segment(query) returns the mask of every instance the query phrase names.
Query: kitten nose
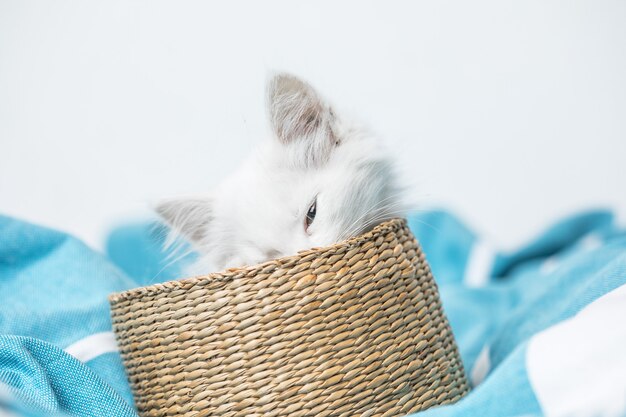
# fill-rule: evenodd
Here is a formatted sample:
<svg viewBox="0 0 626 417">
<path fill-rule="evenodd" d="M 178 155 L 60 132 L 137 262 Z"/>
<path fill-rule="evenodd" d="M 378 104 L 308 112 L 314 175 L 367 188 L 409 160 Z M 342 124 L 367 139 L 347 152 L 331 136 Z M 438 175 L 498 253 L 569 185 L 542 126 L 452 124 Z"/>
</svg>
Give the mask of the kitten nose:
<svg viewBox="0 0 626 417">
<path fill-rule="evenodd" d="M 265 252 L 265 255 L 266 259 L 275 259 L 279 257 L 280 257 L 281 253 L 278 250 L 274 249 L 270 249 Z"/>
</svg>

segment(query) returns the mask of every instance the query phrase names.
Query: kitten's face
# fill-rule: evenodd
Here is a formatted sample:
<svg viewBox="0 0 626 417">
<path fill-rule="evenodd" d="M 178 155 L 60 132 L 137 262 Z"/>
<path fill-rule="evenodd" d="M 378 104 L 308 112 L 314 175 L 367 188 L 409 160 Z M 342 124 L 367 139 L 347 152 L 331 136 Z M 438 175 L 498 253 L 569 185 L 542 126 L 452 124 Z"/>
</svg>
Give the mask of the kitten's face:
<svg viewBox="0 0 626 417">
<path fill-rule="evenodd" d="M 237 172 L 222 183 L 206 198 L 167 201 L 157 207 L 157 211 L 173 230 L 189 240 L 200 255 L 196 271 L 204 273 L 229 267 L 249 265 L 282 256 L 294 254 L 300 250 L 331 244 L 362 233 L 383 221 L 403 213 L 390 163 L 379 149 L 376 138 L 340 119 L 309 85 L 289 75 L 278 75 L 272 81 L 268 89 L 268 106 L 274 137 L 249 158 Z"/>
</svg>

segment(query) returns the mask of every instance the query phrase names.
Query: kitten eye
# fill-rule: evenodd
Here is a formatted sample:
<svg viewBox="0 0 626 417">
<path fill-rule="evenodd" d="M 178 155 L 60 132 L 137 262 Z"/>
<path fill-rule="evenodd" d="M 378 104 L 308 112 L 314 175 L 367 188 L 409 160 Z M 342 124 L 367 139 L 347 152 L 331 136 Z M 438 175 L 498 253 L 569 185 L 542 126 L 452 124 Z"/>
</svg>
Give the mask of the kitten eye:
<svg viewBox="0 0 626 417">
<path fill-rule="evenodd" d="M 316 206 L 317 202 L 315 199 L 314 201 L 308 210 L 305 219 L 305 231 L 308 231 L 308 229 L 314 220 L 316 215 Z"/>
</svg>

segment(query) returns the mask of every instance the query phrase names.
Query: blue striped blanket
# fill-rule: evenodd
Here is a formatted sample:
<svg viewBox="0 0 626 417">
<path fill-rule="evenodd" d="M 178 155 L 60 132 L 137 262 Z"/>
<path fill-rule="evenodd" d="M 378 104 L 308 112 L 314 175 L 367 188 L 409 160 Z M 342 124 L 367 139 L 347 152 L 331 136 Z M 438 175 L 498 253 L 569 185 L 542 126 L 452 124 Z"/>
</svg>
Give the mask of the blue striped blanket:
<svg viewBox="0 0 626 417">
<path fill-rule="evenodd" d="M 459 403 L 418 413 L 423 417 L 450 416 L 541 416 L 601 415 L 626 416 L 626 231 L 617 227 L 610 211 L 592 211 L 572 216 L 550 227 L 525 246 L 507 253 L 492 247 L 447 211 L 433 211 L 412 215 L 408 222 L 425 250 L 440 289 L 443 302 L 474 389 Z M 180 264 L 165 261 L 147 223 L 126 225 L 111 232 L 104 254 L 96 252 L 72 236 L 0 215 L 0 414 L 22 415 L 137 416 L 111 329 L 107 299 L 109 293 L 179 277 Z"/>
</svg>

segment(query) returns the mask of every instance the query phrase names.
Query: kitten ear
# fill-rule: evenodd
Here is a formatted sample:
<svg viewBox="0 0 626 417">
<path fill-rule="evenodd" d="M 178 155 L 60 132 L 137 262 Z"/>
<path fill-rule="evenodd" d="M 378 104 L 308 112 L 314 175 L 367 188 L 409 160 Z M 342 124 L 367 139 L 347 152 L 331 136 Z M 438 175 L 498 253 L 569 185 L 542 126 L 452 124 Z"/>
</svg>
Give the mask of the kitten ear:
<svg viewBox="0 0 626 417">
<path fill-rule="evenodd" d="M 276 136 L 282 144 L 288 145 L 297 142 L 304 145 L 303 150 L 308 161 L 320 161 L 325 159 L 335 143 L 331 125 L 333 118 L 333 114 L 330 108 L 309 84 L 289 74 L 278 74 L 269 82 L 267 95 L 269 115 L 272 128 Z"/>
<path fill-rule="evenodd" d="M 197 242 L 205 236 L 206 230 L 213 217 L 212 205 L 209 199 L 190 198 L 186 199 L 180 199 L 163 201 L 156 206 L 155 210 L 165 223 L 178 233 L 191 242 Z"/>
</svg>

